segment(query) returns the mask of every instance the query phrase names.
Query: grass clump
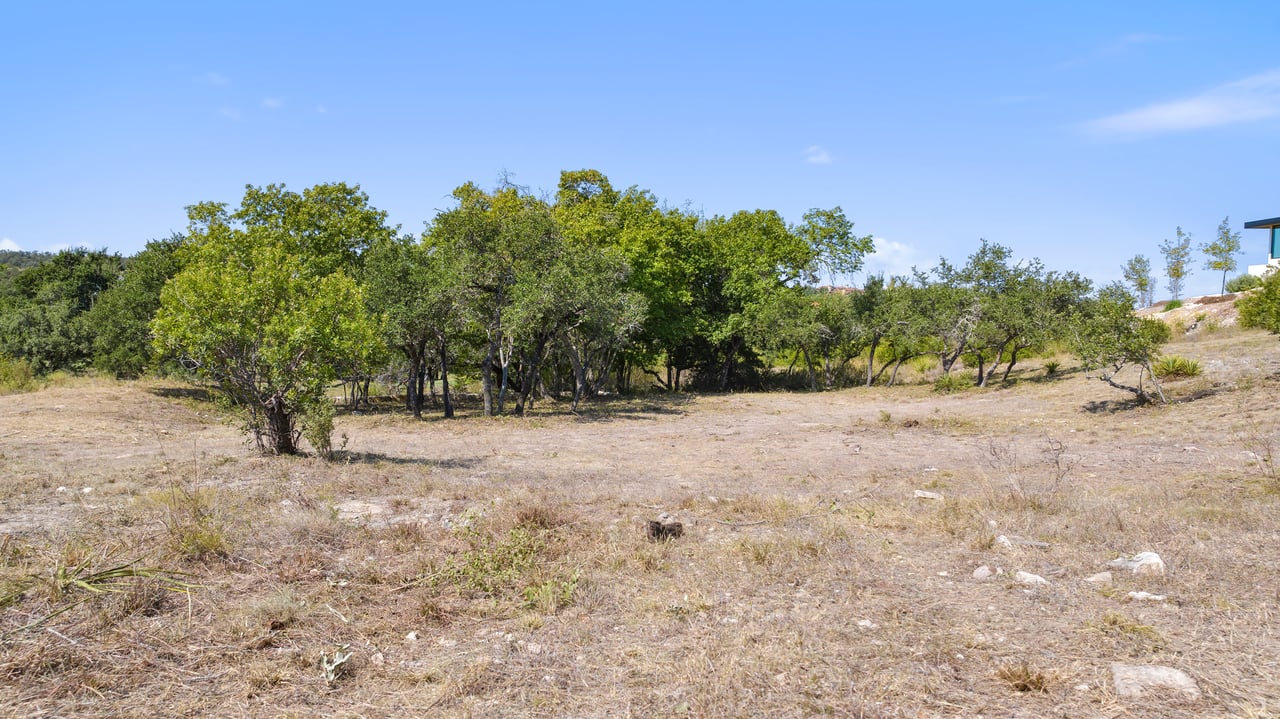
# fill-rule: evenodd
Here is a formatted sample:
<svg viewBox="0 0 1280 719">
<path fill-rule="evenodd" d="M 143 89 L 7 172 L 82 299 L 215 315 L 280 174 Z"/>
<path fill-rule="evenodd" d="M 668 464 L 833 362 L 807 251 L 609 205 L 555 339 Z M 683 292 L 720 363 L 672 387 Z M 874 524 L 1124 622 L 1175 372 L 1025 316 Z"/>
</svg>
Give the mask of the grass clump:
<svg viewBox="0 0 1280 719">
<path fill-rule="evenodd" d="M 1167 302 L 1163 308 L 1161 312 L 1167 312 L 1182 307 L 1184 303 L 1182 300 L 1172 300 Z"/>
<path fill-rule="evenodd" d="M 1024 662 L 1016 664 L 1008 664 L 1000 667 L 997 673 L 998 677 L 1007 683 L 1014 690 L 1020 692 L 1030 692 L 1047 693 L 1050 680 L 1046 674 Z"/>
<path fill-rule="evenodd" d="M 1153 364 L 1152 370 L 1159 379 L 1170 380 L 1187 378 L 1199 376 L 1202 372 L 1201 365 L 1196 360 L 1176 355 L 1170 355 L 1161 358 Z"/>
<path fill-rule="evenodd" d="M 227 557 L 230 549 L 221 497 L 213 488 L 190 487 L 175 483 L 154 498 L 162 512 L 161 520 L 167 531 L 170 549 L 179 556 L 195 560 Z"/>
</svg>

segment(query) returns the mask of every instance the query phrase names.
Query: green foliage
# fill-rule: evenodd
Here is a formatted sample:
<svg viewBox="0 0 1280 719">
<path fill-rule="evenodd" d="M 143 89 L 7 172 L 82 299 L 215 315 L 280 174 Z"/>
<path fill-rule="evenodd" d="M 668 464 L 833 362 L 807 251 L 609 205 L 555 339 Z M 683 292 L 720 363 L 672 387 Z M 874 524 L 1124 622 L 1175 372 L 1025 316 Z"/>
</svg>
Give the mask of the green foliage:
<svg viewBox="0 0 1280 719">
<path fill-rule="evenodd" d="M 366 206 L 348 204 L 355 196 L 344 186 L 308 190 L 304 197 L 316 197 L 317 207 L 272 185 L 265 191 L 249 187 L 240 210 L 230 216 L 223 205 L 205 203 L 188 208 L 191 224 L 188 240 L 178 251 L 183 269 L 163 288 L 160 308 L 150 326 L 156 337 L 156 350 L 180 356 L 201 375 L 214 381 L 226 401 L 247 411 L 247 426 L 262 453 L 287 455 L 296 452 L 295 413 L 319 400 L 341 369 L 351 367 L 377 347 L 377 322 L 367 314 L 363 294 L 352 275 L 355 249 L 366 245 L 371 235 L 383 236 L 388 232 L 377 227 L 384 214 Z"/>
<path fill-rule="evenodd" d="M 1160 250 L 1165 259 L 1165 273 L 1168 280 L 1167 286 L 1174 300 L 1180 299 L 1185 280 L 1191 273 L 1190 265 L 1191 241 L 1191 235 L 1178 227 L 1176 231 L 1176 241 L 1166 240 L 1160 245 Z"/>
<path fill-rule="evenodd" d="M 1163 380 L 1188 378 L 1198 376 L 1202 373 L 1202 368 L 1196 360 L 1174 355 L 1168 355 L 1160 358 L 1152 364 L 1152 370 L 1155 376 Z"/>
<path fill-rule="evenodd" d="M 13 393 L 30 391 L 36 388 L 35 375 L 29 361 L 25 359 L 14 359 L 0 356 L 0 393 Z"/>
<path fill-rule="evenodd" d="M 1280 273 L 1271 273 L 1264 280 L 1260 289 L 1237 299 L 1235 305 L 1238 311 L 1241 326 L 1249 328 L 1261 328 L 1280 335 Z"/>
<path fill-rule="evenodd" d="M 1222 292 L 1226 293 L 1226 278 L 1228 273 L 1236 270 L 1238 265 L 1236 256 L 1241 253 L 1241 237 L 1239 233 L 1231 230 L 1229 218 L 1224 218 L 1218 228 L 1217 236 L 1214 242 L 1201 244 L 1200 249 L 1207 257 L 1205 269 L 1222 272 Z"/>
<path fill-rule="evenodd" d="M 1225 288 L 1226 292 L 1235 293 L 1244 292 L 1262 286 L 1263 282 L 1263 278 L 1252 274 L 1243 274 L 1231 279 L 1226 283 Z"/>
<path fill-rule="evenodd" d="M 149 368 L 154 370 L 158 357 L 154 352 L 149 325 L 159 307 L 162 287 L 180 268 L 177 252 L 184 239 L 181 235 L 176 234 L 167 239 L 148 242 L 144 250 L 124 263 L 124 269 L 119 281 L 102 293 L 85 319 L 96 332 L 93 341 L 93 363 L 95 367 L 119 378 L 137 377 Z"/>
<path fill-rule="evenodd" d="M 41 264 L 24 270 L 13 278 L 9 292 L 0 298 L 0 354 L 27 360 L 38 376 L 60 369 L 79 370 L 85 368 L 91 356 L 95 328 L 85 317 L 98 298 L 120 275 L 120 257 L 104 252 L 78 248 L 61 252 Z"/>
<path fill-rule="evenodd" d="M 934 390 L 939 393 L 948 394 L 962 391 L 973 388 L 975 384 L 971 376 L 958 374 L 943 374 L 936 379 L 934 383 Z"/>
<path fill-rule="evenodd" d="M 1170 329 L 1166 324 L 1157 320 L 1137 317 L 1133 312 L 1134 298 L 1118 283 L 1102 288 L 1077 310 L 1070 325 L 1069 341 L 1072 353 L 1080 359 L 1086 372 L 1113 386 L 1133 393 L 1143 400 L 1152 398 L 1142 380 L 1144 375 L 1149 377 L 1157 395 L 1163 400 L 1163 393 L 1152 371 L 1152 363 L 1158 353 L 1160 346 L 1170 339 Z M 1117 374 L 1128 365 L 1136 365 L 1139 369 L 1139 381 L 1137 385 L 1123 385 L 1115 379 Z"/>
<path fill-rule="evenodd" d="M 468 550 L 450 560 L 442 574 L 441 579 L 485 594 L 496 595 L 515 585 L 522 576 L 534 567 L 539 555 L 546 546 L 544 531 L 522 524 L 513 527 L 505 533 L 494 535 L 472 527 L 464 529 L 464 535 L 470 546 Z"/>
<path fill-rule="evenodd" d="M 1151 271 L 1151 264 L 1149 259 L 1144 255 L 1139 254 L 1130 259 L 1122 268 L 1125 281 L 1131 286 L 1140 305 L 1149 307 L 1153 302 L 1155 283 Z"/>
<path fill-rule="evenodd" d="M 1166 303 L 1160 311 L 1165 312 L 1180 308 L 1184 305 L 1183 301 L 1178 299 L 1174 299 Z"/>
<path fill-rule="evenodd" d="M 554 578 L 538 584 L 526 587 L 523 592 L 526 607 L 547 614 L 553 614 L 566 607 L 572 605 L 581 577 L 580 572 L 576 571 L 566 579 Z"/>
</svg>

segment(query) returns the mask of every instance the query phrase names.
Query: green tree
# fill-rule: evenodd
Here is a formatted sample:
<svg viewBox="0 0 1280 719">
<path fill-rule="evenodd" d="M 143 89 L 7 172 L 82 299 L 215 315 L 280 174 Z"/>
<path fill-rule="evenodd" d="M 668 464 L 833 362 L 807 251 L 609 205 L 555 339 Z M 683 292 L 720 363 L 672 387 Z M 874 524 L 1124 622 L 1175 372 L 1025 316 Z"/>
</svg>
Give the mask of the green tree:
<svg viewBox="0 0 1280 719">
<path fill-rule="evenodd" d="M 1280 273 L 1273 272 L 1268 274 L 1262 282 L 1261 288 L 1237 299 L 1235 305 L 1239 314 L 1239 322 L 1243 327 L 1264 329 L 1274 334 L 1280 334 Z"/>
<path fill-rule="evenodd" d="M 1155 284 L 1151 271 L 1150 261 L 1145 255 L 1139 254 L 1130 259 L 1122 268 L 1124 279 L 1133 290 L 1139 304 L 1144 307 L 1152 305 Z"/>
<path fill-rule="evenodd" d="M 366 298 L 371 310 L 381 314 L 384 342 L 404 355 L 409 364 L 406 404 L 416 417 L 421 417 L 428 374 L 438 370 L 441 382 L 444 416 L 452 419 L 454 412 L 449 376 L 455 343 L 462 334 L 467 322 L 464 305 L 466 289 L 459 274 L 457 257 L 450 255 L 448 246 L 434 246 L 406 237 L 377 241 L 368 252 L 365 267 Z"/>
<path fill-rule="evenodd" d="M 1176 241 L 1165 240 L 1160 246 L 1160 250 L 1165 259 L 1165 273 L 1168 280 L 1167 287 L 1172 295 L 1171 299 L 1176 300 L 1180 299 L 1185 280 L 1191 273 L 1190 265 L 1191 241 L 1191 235 L 1178 227 L 1176 231 Z"/>
<path fill-rule="evenodd" d="M 291 454 L 297 452 L 299 414 L 303 432 L 321 455 L 328 455 L 333 406 L 325 391 L 342 369 L 377 347 L 377 324 L 366 312 L 362 291 L 351 274 L 357 248 L 366 245 L 371 234 L 389 236 L 392 230 L 374 226 L 384 215 L 361 201 L 347 204 L 338 212 L 329 201 L 335 196 L 351 198 L 350 188 L 317 186 L 300 197 L 271 186 L 265 190 L 249 187 L 239 209 L 232 215 L 218 202 L 190 206 L 188 240 L 178 250 L 183 269 L 163 288 L 159 310 L 151 323 L 157 350 L 181 356 L 197 373 L 214 381 L 226 400 L 248 412 L 246 427 L 263 454 Z"/>
<path fill-rule="evenodd" d="M 1232 232 L 1228 216 L 1219 224 L 1217 236 L 1214 242 L 1201 244 L 1200 249 L 1207 257 L 1205 269 L 1222 272 L 1222 281 L 1221 294 L 1226 294 L 1227 274 L 1236 270 L 1238 266 L 1237 255 L 1241 254 L 1241 235 L 1237 232 Z"/>
<path fill-rule="evenodd" d="M 1170 332 L 1168 326 L 1162 322 L 1136 316 L 1133 311 L 1134 298 L 1117 282 L 1100 289 L 1074 312 L 1067 334 L 1072 353 L 1081 360 L 1085 370 L 1110 386 L 1130 392 L 1145 402 L 1157 397 L 1163 402 L 1165 397 L 1152 368 L 1152 362 L 1158 355 L 1160 346 L 1169 340 Z M 1121 370 L 1130 365 L 1138 367 L 1137 385 L 1124 385 L 1116 379 Z M 1155 393 L 1154 398 L 1144 378 L 1148 380 Z"/>
<path fill-rule="evenodd" d="M 101 294 L 85 319 L 96 331 L 93 343 L 93 364 L 97 369 L 114 374 L 118 378 L 135 378 L 149 368 L 154 369 L 157 361 L 149 325 L 159 307 L 162 288 L 180 269 L 176 251 L 185 239 L 178 233 L 166 239 L 149 241 L 142 251 L 125 261 L 120 280 Z"/>
<path fill-rule="evenodd" d="M 35 372 L 41 374 L 60 369 L 80 370 L 86 367 L 91 357 L 96 328 L 85 318 L 98 299 L 120 277 L 121 261 L 118 255 L 78 248 L 60 252 L 45 262 L 23 270 L 13 278 L 7 297 L 0 298 L 0 354 L 28 360 Z"/>
</svg>

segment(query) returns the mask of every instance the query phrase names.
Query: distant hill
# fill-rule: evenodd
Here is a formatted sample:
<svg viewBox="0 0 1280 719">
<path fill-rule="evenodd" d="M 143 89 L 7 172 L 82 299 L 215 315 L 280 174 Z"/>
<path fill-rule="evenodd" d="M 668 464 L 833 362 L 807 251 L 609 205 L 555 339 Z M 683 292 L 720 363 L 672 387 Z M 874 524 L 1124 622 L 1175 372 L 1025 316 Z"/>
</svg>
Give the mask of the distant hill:
<svg viewBox="0 0 1280 719">
<path fill-rule="evenodd" d="M 54 257 L 53 253 L 29 251 L 16 251 L 0 250 L 0 265 L 6 265 L 13 268 L 24 269 L 38 265 Z"/>
</svg>

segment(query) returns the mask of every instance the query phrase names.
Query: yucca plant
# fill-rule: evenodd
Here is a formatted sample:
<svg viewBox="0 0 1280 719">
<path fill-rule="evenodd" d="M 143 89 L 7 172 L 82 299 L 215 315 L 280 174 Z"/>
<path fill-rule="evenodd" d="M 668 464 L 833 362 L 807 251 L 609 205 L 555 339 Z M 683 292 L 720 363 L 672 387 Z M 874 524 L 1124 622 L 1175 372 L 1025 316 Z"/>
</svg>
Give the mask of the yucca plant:
<svg viewBox="0 0 1280 719">
<path fill-rule="evenodd" d="M 1202 368 L 1196 360 L 1174 355 L 1170 355 L 1159 358 L 1152 366 L 1153 373 L 1160 379 L 1179 379 L 1199 376 L 1202 372 Z"/>
</svg>

